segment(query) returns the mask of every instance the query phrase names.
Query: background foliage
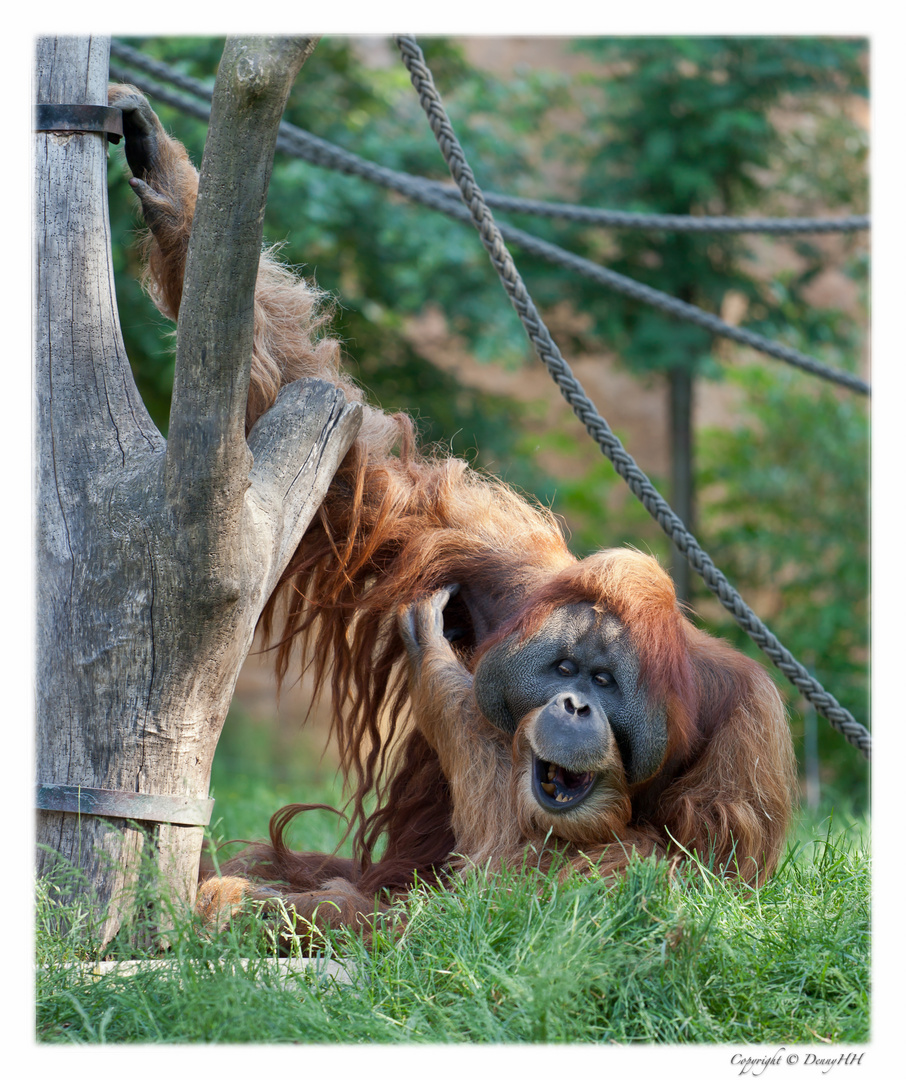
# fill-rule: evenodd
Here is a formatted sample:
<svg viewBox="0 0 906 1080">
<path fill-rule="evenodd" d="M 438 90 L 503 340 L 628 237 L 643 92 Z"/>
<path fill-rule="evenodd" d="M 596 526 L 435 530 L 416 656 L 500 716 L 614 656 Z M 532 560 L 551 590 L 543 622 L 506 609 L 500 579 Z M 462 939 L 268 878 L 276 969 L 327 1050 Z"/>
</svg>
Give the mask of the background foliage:
<svg viewBox="0 0 906 1080">
<path fill-rule="evenodd" d="M 647 212 L 789 214 L 864 213 L 867 198 L 865 133 L 852 118 L 852 100 L 867 93 L 865 41 L 834 39 L 626 38 L 576 41 L 573 71 L 521 68 L 501 76 L 474 66 L 462 41 L 425 41 L 425 53 L 480 182 L 484 189 Z M 684 367 L 697 379 L 726 379 L 740 391 L 738 412 L 698 436 L 694 459 L 698 538 L 780 638 L 860 720 L 868 720 L 867 410 L 864 402 L 766 359 L 715 344 L 709 336 L 516 252 L 517 261 L 542 312 L 558 310 L 558 341 L 567 356 L 611 350 L 640 378 L 639 393 L 673 367 Z M 440 440 L 492 467 L 565 515 L 577 553 L 625 541 L 670 557 L 657 528 L 623 492 L 607 461 L 557 477 L 538 464 L 541 443 L 579 461 L 585 433 L 575 425 L 536 437 L 531 410 L 505 397 L 477 391 L 419 356 L 406 327 L 429 306 L 442 311 L 452 338 L 477 358 L 512 367 L 529 361 L 524 334 L 471 230 L 365 183 L 277 156 L 269 198 L 265 236 L 340 299 L 337 324 L 355 373 L 383 408 L 404 408 L 418 416 L 426 441 Z M 514 216 L 513 223 L 719 314 L 732 299 L 743 324 L 854 371 L 864 347 L 865 238 L 762 240 L 610 231 Z M 373 43 L 327 38 L 318 45 L 288 103 L 287 119 L 380 164 L 438 179 L 447 177 L 403 67 Z M 165 431 L 172 374 L 172 341 L 139 288 L 129 236 L 137 221 L 117 164 L 111 168 L 111 218 L 124 337 L 145 401 Z M 860 802 L 866 798 L 867 770 L 860 755 L 818 719 L 825 790 Z M 219 39 L 141 38 L 129 42 L 199 78 L 212 81 L 223 43 Z M 861 295 L 855 307 L 816 306 L 812 286 L 829 265 L 848 276 Z M 161 105 L 161 118 L 201 161 L 204 126 Z M 708 627 L 758 654 L 706 595 L 692 597 Z M 778 676 L 800 736 L 803 722 L 795 692 Z"/>
</svg>

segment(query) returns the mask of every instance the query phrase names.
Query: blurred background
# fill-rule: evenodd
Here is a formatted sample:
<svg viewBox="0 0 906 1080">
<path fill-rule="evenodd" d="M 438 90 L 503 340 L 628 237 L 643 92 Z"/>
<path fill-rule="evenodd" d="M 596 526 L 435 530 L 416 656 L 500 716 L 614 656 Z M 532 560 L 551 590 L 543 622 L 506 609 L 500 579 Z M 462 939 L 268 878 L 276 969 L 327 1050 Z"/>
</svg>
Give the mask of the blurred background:
<svg viewBox="0 0 906 1080">
<path fill-rule="evenodd" d="M 869 50 L 865 40 L 836 38 L 483 38 L 424 39 L 420 43 L 479 184 L 488 192 L 646 213 L 808 217 L 865 214 L 868 207 Z M 869 435 L 867 399 L 612 293 L 578 275 L 512 247 L 514 258 L 559 347 L 598 409 L 743 597 L 789 649 L 860 722 L 869 724 Z M 671 568 L 699 623 L 755 657 L 759 652 L 693 573 L 674 561 L 669 543 L 584 431 L 535 356 L 473 229 L 360 180 L 277 153 L 267 210 L 265 240 L 282 244 L 282 257 L 338 297 L 336 330 L 344 341 L 348 367 L 381 407 L 415 415 L 425 441 L 438 443 L 549 505 L 562 517 L 576 555 L 627 543 L 650 552 Z M 503 212 L 497 218 L 868 381 L 868 234 L 864 231 L 782 237 L 618 230 Z M 214 764 L 217 827 L 225 837 L 265 835 L 268 815 L 288 801 L 337 801 L 336 763 L 325 736 L 330 717 L 316 706 L 303 728 L 311 698 L 304 678 L 284 687 L 279 700 L 268 660 L 256 648 L 244 668 Z M 291 94 L 286 119 L 371 161 L 419 176 L 447 181 L 446 168 L 393 44 L 388 38 L 322 38 Z M 173 335 L 141 291 L 133 238 L 139 222 L 118 151 L 110 165 L 112 240 L 123 334 L 140 390 L 157 424 L 166 433 L 173 368 Z M 835 807 L 860 817 L 868 810 L 867 762 L 765 661 L 786 699 L 801 767 L 803 804 L 815 813 Z M 127 38 L 129 45 L 211 85 L 222 48 L 222 38 Z M 164 123 L 200 163 L 206 125 L 150 97 Z M 321 812 L 306 835 L 305 846 L 331 845 L 337 825 Z"/>
</svg>

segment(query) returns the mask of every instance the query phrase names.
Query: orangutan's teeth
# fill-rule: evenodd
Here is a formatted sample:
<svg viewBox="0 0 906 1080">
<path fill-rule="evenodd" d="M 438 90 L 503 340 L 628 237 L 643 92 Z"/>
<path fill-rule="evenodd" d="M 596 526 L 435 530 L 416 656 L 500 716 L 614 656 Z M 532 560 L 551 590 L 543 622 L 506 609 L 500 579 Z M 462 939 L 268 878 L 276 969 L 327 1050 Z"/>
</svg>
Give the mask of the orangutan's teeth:
<svg viewBox="0 0 906 1080">
<path fill-rule="evenodd" d="M 556 797 L 556 802 L 567 802 L 572 801 L 566 796 L 559 793 Z"/>
<path fill-rule="evenodd" d="M 549 795 L 554 795 L 556 789 L 554 783 L 542 783 L 541 786 L 544 791 Z"/>
<path fill-rule="evenodd" d="M 553 781 L 556 773 L 556 767 L 554 763 L 549 763 L 548 768 L 548 781 Z"/>
</svg>

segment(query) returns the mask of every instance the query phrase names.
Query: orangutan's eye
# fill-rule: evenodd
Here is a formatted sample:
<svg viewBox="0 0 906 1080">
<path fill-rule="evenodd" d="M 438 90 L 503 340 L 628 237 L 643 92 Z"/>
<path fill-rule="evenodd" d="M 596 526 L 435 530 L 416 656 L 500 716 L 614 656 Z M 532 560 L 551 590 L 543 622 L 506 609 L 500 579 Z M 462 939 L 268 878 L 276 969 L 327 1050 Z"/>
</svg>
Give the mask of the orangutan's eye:
<svg viewBox="0 0 906 1080">
<path fill-rule="evenodd" d="M 577 672 L 576 665 L 570 660 L 561 660 L 557 666 L 557 671 L 561 676 L 566 677 L 574 676 Z"/>
<path fill-rule="evenodd" d="M 613 675 L 608 672 L 600 672 L 594 676 L 594 681 L 600 686 L 609 688 L 616 685 L 616 681 Z"/>
</svg>

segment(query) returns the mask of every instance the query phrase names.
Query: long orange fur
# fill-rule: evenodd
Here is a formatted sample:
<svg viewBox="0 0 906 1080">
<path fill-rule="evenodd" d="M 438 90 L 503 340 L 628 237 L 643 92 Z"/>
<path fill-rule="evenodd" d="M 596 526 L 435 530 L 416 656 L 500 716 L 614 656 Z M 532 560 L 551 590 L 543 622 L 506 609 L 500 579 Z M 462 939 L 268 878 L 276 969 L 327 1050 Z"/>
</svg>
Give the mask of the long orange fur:
<svg viewBox="0 0 906 1080">
<path fill-rule="evenodd" d="M 437 880 L 449 870 L 475 863 L 513 864 L 532 846 L 545 866 L 557 851 L 578 872 L 619 871 L 634 851 L 677 859 L 689 851 L 748 880 L 764 880 L 776 865 L 790 816 L 795 761 L 780 696 L 761 666 L 693 627 L 678 609 L 671 581 L 654 560 L 633 551 L 606 551 L 580 562 L 569 553 L 554 515 L 455 458 L 430 456 L 418 448 L 411 420 L 366 406 L 363 426 L 263 615 L 263 629 L 273 639 L 280 678 L 300 654 L 313 662 L 318 685 L 328 691 L 335 706 L 334 732 L 350 790 L 356 854 L 352 859 L 291 852 L 283 841 L 286 827 L 303 806 L 286 807 L 271 822 L 271 841 L 246 850 L 200 887 L 199 909 L 215 913 L 242 894 L 281 895 L 303 922 L 364 924 L 415 880 Z M 477 630 L 458 658 L 468 672 L 500 635 L 534 632 L 557 607 L 583 599 L 616 616 L 628 627 L 650 695 L 668 703 L 669 746 L 659 775 L 631 790 L 615 763 L 612 801 L 551 836 L 526 795 L 527 754 L 522 726 L 511 740 L 483 719 L 468 685 L 443 657 L 436 656 L 409 680 L 396 612 L 452 582 L 466 583 L 501 619 Z M 247 424 L 250 429 L 286 382 L 313 375 L 330 380 L 361 402 L 361 391 L 340 370 L 340 345 L 328 334 L 321 295 L 264 253 L 256 290 L 256 328 Z M 154 230 L 145 241 L 148 291 L 162 312 L 177 319 L 198 178 L 184 148 L 158 126 L 159 156 L 148 181 Z M 111 87 L 112 105 L 139 93 L 130 87 Z"/>
</svg>

